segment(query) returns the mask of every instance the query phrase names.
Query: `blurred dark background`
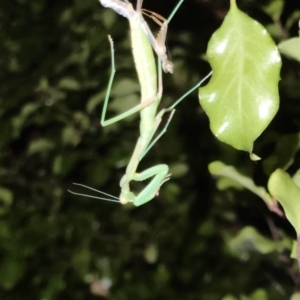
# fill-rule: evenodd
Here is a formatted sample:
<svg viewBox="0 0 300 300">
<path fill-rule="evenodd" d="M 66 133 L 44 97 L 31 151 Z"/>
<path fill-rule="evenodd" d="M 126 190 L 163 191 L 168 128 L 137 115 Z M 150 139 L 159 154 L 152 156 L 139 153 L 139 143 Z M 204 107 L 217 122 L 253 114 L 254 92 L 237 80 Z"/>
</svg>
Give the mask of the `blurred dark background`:
<svg viewBox="0 0 300 300">
<path fill-rule="evenodd" d="M 110 72 L 110 52 L 107 34 L 114 38 L 117 73 L 112 91 L 108 115 L 113 116 L 135 105 L 139 100 L 139 87 L 133 66 L 128 21 L 95 0 L 31 0 L 1 0 L 0 5 L 0 247 L 0 300 L 33 299 L 49 300 L 56 299 L 184 299 L 223 300 L 246 299 L 289 299 L 293 293 L 300 288 L 300 280 L 297 263 L 289 258 L 289 247 L 279 250 L 276 235 L 288 246 L 296 234 L 287 221 L 270 212 L 259 198 L 248 191 L 229 190 L 218 191 L 207 167 L 211 161 L 218 160 L 234 165 L 261 185 L 266 185 L 268 177 L 264 174 L 262 162 L 252 163 L 247 153 L 237 151 L 217 140 L 210 131 L 208 119 L 199 105 L 197 92 L 193 93 L 179 105 L 167 132 L 155 145 L 140 164 L 138 171 L 162 163 L 169 164 L 172 175 L 171 180 L 164 184 L 158 197 L 141 207 L 126 206 L 69 194 L 67 190 L 88 192 L 72 185 L 76 181 L 118 196 L 119 184 L 138 137 L 139 113 L 103 129 L 100 125 L 100 115 Z M 170 23 L 167 40 L 175 70 L 173 75 L 164 75 L 164 91 L 161 107 L 167 107 L 208 73 L 211 69 L 205 58 L 207 44 L 212 34 L 221 24 L 229 8 L 229 0 L 186 0 Z M 281 104 L 279 112 L 272 123 L 255 144 L 255 152 L 264 159 L 271 154 L 280 136 L 299 132 L 300 100 L 299 63 L 283 58 L 282 79 L 280 85 Z M 276 42 L 298 34 L 298 21 L 300 14 L 300 2 L 295 0 L 277 1 L 242 0 L 237 2 L 241 9 L 266 27 Z M 167 17 L 178 1 L 144 0 L 144 7 Z M 284 4 L 282 11 L 275 7 L 275 14 L 269 13 L 263 6 L 268 7 L 276 2 Z M 254 236 L 241 235 L 239 240 L 237 235 L 250 226 Z M 146 19 L 154 30 L 159 30 L 153 21 Z M 295 169 L 299 168 L 299 155 L 295 156 Z"/>
</svg>

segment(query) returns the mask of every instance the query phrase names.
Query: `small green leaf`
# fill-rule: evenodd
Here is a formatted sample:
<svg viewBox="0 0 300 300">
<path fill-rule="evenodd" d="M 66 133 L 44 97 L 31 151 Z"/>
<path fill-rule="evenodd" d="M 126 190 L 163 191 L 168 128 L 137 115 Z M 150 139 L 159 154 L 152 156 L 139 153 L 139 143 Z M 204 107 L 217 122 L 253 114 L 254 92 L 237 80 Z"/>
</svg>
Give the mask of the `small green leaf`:
<svg viewBox="0 0 300 300">
<path fill-rule="evenodd" d="M 18 117 L 21 117 L 26 118 L 39 109 L 40 105 L 38 103 L 32 102 L 30 103 L 28 103 L 24 105 L 20 114 Z"/>
<path fill-rule="evenodd" d="M 12 256 L 6 256 L 3 261 L 0 265 L 0 286 L 2 286 L 5 290 L 9 290 L 13 288 L 23 276 L 26 268 L 24 261 L 21 258 Z"/>
<path fill-rule="evenodd" d="M 251 300 L 268 300 L 268 297 L 266 291 L 262 289 L 259 289 L 257 290 L 253 293 L 251 294 L 250 298 L 247 299 Z"/>
<path fill-rule="evenodd" d="M 273 200 L 269 194 L 264 187 L 257 186 L 253 181 L 252 179 L 246 176 L 239 173 L 234 167 L 230 166 L 228 166 L 219 161 L 215 161 L 211 163 L 210 163 L 208 167 L 211 174 L 218 176 L 224 176 L 230 178 L 230 179 L 235 181 L 240 185 L 246 188 L 251 191 L 265 201 L 268 206 L 268 207 L 272 207 L 274 205 Z"/>
<path fill-rule="evenodd" d="M 295 239 L 292 244 L 291 252 L 290 257 L 294 259 L 297 259 L 297 242 Z"/>
<path fill-rule="evenodd" d="M 8 222 L 3 220 L 1 220 L 0 223 L 0 240 L 1 240 L 3 244 L 4 246 L 4 244 L 12 235 L 11 228 L 9 226 Z"/>
<path fill-rule="evenodd" d="M 9 210 L 10 207 L 13 202 L 13 195 L 12 191 L 6 188 L 2 187 L 0 187 L 0 215 L 2 215 L 6 214 Z"/>
<path fill-rule="evenodd" d="M 65 127 L 62 131 L 62 140 L 63 144 L 67 145 L 69 144 L 75 146 L 79 143 L 81 138 L 78 131 L 74 127 L 68 126 L 69 127 Z"/>
<path fill-rule="evenodd" d="M 283 54 L 288 57 L 296 60 L 300 62 L 300 39 L 299 37 L 296 37 L 289 39 L 278 44 L 279 51 Z"/>
<path fill-rule="evenodd" d="M 279 136 L 277 140 L 275 149 L 270 157 L 264 160 L 263 165 L 264 170 L 266 174 L 270 175 L 274 170 L 278 168 L 287 169 L 293 161 L 295 155 L 299 148 L 300 142 L 300 137 L 299 132 L 295 134 L 291 134 Z"/>
<path fill-rule="evenodd" d="M 207 56 L 213 70 L 213 74 L 209 84 L 199 90 L 200 103 L 209 117 L 211 129 L 218 139 L 229 144 L 237 149 L 252 152 L 254 140 L 259 136 L 268 125 L 278 110 L 279 102 L 278 85 L 281 60 L 277 47 L 263 26 L 239 10 L 233 0 L 231 8 L 222 25 L 215 33 L 209 42 Z M 252 159 L 258 159 L 252 155 Z"/>
<path fill-rule="evenodd" d="M 292 250 L 291 257 L 297 257 L 298 261 L 299 269 L 300 267 L 300 217 L 299 213 L 300 209 L 300 189 L 290 176 L 287 173 L 280 169 L 277 169 L 271 176 L 269 179 L 268 186 L 270 192 L 280 203 L 283 207 L 287 218 L 294 228 L 297 234 L 297 239 L 296 248 L 295 244 Z"/>
<path fill-rule="evenodd" d="M 94 110 L 96 106 L 104 100 L 105 96 L 105 92 L 101 91 L 102 92 L 97 93 L 94 95 L 89 99 L 88 99 L 86 107 L 87 112 L 90 113 Z M 100 112 L 99 115 L 100 117 Z"/>
<path fill-rule="evenodd" d="M 223 300 L 238 300 L 238 299 L 231 295 L 226 295 L 226 296 L 221 299 Z"/>
<path fill-rule="evenodd" d="M 287 31 L 291 29 L 292 26 L 297 22 L 299 22 L 300 16 L 300 10 L 298 9 L 299 10 L 295 10 L 292 12 L 291 13 L 286 21 L 285 28 Z M 299 37 L 300 35 L 300 31 L 298 31 Z M 299 28 L 300 30 L 300 26 L 298 26 Z"/>
<path fill-rule="evenodd" d="M 26 104 L 22 107 L 20 114 L 15 117 L 12 118 L 12 125 L 13 127 L 12 136 L 17 137 L 18 137 L 22 129 L 25 125 L 26 121 L 40 108 L 40 104 L 38 103 L 31 102 Z"/>
<path fill-rule="evenodd" d="M 115 84 L 112 89 L 110 95 L 113 99 L 109 102 L 109 110 L 114 111 L 114 114 L 107 116 L 107 119 L 114 116 L 122 113 L 126 111 L 139 104 L 140 100 L 140 94 L 138 93 L 139 87 L 135 81 L 128 79 L 124 79 Z M 133 114 L 124 119 L 125 122 L 130 122 L 136 118 L 137 114 Z M 108 127 L 113 127 L 112 125 Z"/>
<path fill-rule="evenodd" d="M 291 300 L 300 300 L 300 292 L 295 292 L 297 293 L 294 293 L 290 299 Z"/>
<path fill-rule="evenodd" d="M 81 247 L 83 248 L 75 249 L 73 250 L 72 263 L 73 267 L 80 277 L 83 278 L 88 274 L 89 268 L 89 266 L 91 262 L 91 252 L 89 248 L 87 247 Z"/>
<path fill-rule="evenodd" d="M 46 152 L 52 150 L 55 146 L 53 142 L 48 139 L 44 138 L 40 138 L 42 139 L 38 139 L 31 142 L 29 146 L 28 151 L 27 151 L 29 155 L 32 155 L 37 153 Z"/>
<path fill-rule="evenodd" d="M 52 276 L 47 283 L 47 285 L 42 291 L 39 296 L 39 299 L 46 300 L 53 300 L 58 299 L 58 295 L 60 291 L 65 289 L 66 287 L 66 282 L 65 282 L 63 277 L 62 274 L 56 274 Z"/>
<path fill-rule="evenodd" d="M 109 109 L 114 111 L 116 115 L 124 112 L 139 104 L 139 97 L 136 95 L 130 95 L 122 97 L 117 97 L 113 99 L 110 103 Z M 132 121 L 133 118 L 136 118 L 136 114 L 135 113 L 132 117 L 130 114 L 130 116 L 124 119 L 124 120 L 128 121 Z"/>
<path fill-rule="evenodd" d="M 298 169 L 295 174 L 294 174 L 292 178 L 295 184 L 300 188 L 300 169 Z"/>
<path fill-rule="evenodd" d="M 76 79 L 69 77 L 64 77 L 59 83 L 59 87 L 63 89 L 70 90 L 79 90 L 80 88 L 80 84 Z"/>
<path fill-rule="evenodd" d="M 255 228 L 248 226 L 240 231 L 237 236 L 230 240 L 229 246 L 232 251 L 238 255 L 243 255 L 248 252 L 258 251 L 263 254 L 266 254 L 274 252 L 282 252 L 285 248 L 290 249 L 291 245 L 290 241 L 286 239 L 279 241 L 274 241 L 265 237 L 258 232 Z"/>
<path fill-rule="evenodd" d="M 188 167 L 186 163 L 178 162 L 171 165 L 170 164 L 170 168 L 169 172 L 172 174 L 172 178 L 179 178 L 185 176 L 188 172 L 189 171 Z"/>
<path fill-rule="evenodd" d="M 74 115 L 74 122 L 77 124 L 78 128 L 84 130 L 88 130 L 90 128 L 91 124 L 91 122 L 88 115 L 84 113 L 80 112 L 76 112 Z"/>
<path fill-rule="evenodd" d="M 144 257 L 146 261 L 150 264 L 152 264 L 156 262 L 158 258 L 158 249 L 156 244 L 151 243 L 151 244 L 148 245 L 144 251 Z"/>
<path fill-rule="evenodd" d="M 231 178 L 225 177 L 219 177 L 217 181 L 217 186 L 218 190 L 222 191 L 231 188 L 233 188 L 237 190 L 243 190 L 244 188 L 243 186 L 236 181 L 232 180 Z"/>
<path fill-rule="evenodd" d="M 300 188 L 296 185 L 292 179 L 287 173 L 280 169 L 278 169 L 274 172 L 273 172 L 269 179 L 268 188 L 273 197 L 277 199 L 283 207 L 287 218 L 295 229 L 298 235 L 300 234 Z"/>
<path fill-rule="evenodd" d="M 119 81 L 112 87 L 112 89 L 110 95 L 113 97 L 121 97 L 127 95 L 131 95 L 139 91 L 140 89 L 140 88 L 137 82 L 133 80 L 129 79 L 123 79 Z"/>
<path fill-rule="evenodd" d="M 79 153 L 74 151 L 68 151 L 65 153 L 59 154 L 54 158 L 52 166 L 53 173 L 56 175 L 59 175 L 64 176 L 69 173 L 76 163 L 78 161 Z"/>
<path fill-rule="evenodd" d="M 262 10 L 270 16 L 274 21 L 278 21 L 279 18 L 282 12 L 284 4 L 284 1 L 282 0 L 271 0 L 267 5 L 263 5 L 262 8 Z"/>
<path fill-rule="evenodd" d="M 116 13 L 111 10 L 110 10 L 104 9 L 101 16 L 102 17 L 103 25 L 109 30 L 116 21 L 117 17 Z"/>
</svg>

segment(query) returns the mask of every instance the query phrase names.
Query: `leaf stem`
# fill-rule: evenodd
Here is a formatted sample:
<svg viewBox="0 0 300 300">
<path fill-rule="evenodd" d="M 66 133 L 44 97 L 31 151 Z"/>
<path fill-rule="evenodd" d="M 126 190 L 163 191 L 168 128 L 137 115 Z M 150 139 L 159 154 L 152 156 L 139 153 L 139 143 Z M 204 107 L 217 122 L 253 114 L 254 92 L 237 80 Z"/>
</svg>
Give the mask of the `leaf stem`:
<svg viewBox="0 0 300 300">
<path fill-rule="evenodd" d="M 237 8 L 236 1 L 237 0 L 230 0 L 230 7 L 231 9 L 236 8 Z"/>
</svg>

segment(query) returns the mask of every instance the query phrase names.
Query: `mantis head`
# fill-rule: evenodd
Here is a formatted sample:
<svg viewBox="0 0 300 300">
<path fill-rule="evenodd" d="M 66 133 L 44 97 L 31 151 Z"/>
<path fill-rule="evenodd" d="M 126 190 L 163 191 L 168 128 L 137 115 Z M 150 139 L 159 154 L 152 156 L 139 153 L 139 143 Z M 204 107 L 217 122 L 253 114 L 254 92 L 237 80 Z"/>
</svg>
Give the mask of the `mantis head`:
<svg viewBox="0 0 300 300">
<path fill-rule="evenodd" d="M 136 198 L 134 194 L 135 193 L 133 193 L 129 191 L 121 191 L 121 193 L 119 197 L 121 204 L 127 204 L 129 202 L 134 202 L 135 198 Z"/>
</svg>

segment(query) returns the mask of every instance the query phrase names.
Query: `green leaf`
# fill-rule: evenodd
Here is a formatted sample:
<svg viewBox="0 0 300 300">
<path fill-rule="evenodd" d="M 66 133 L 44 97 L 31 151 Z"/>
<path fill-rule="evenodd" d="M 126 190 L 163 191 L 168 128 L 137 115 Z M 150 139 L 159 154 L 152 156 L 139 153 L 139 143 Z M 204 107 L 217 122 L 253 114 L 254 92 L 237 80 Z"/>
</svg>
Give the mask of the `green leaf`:
<svg viewBox="0 0 300 300">
<path fill-rule="evenodd" d="M 77 152 L 71 151 L 67 151 L 67 152 L 60 154 L 59 154 L 54 158 L 52 166 L 53 173 L 56 175 L 60 175 L 64 176 L 69 173 L 79 159 L 79 153 Z"/>
<path fill-rule="evenodd" d="M 101 91 L 102 92 L 97 93 L 90 98 L 87 102 L 86 109 L 88 113 L 91 113 L 99 103 L 101 103 L 105 97 L 105 92 Z M 99 119 L 100 117 L 100 112 L 99 114 Z"/>
<path fill-rule="evenodd" d="M 156 244 L 152 243 L 148 245 L 144 251 L 144 257 L 147 262 L 147 263 L 151 264 L 155 264 L 153 263 L 157 262 L 158 256 L 158 249 Z"/>
<path fill-rule="evenodd" d="M 4 289 L 9 290 L 13 288 L 23 276 L 25 271 L 25 264 L 23 260 L 18 257 L 11 256 L 7 256 L 4 260 L 0 265 L 0 284 Z"/>
<path fill-rule="evenodd" d="M 266 291 L 262 289 L 259 289 L 257 290 L 253 293 L 251 294 L 250 298 L 247 299 L 251 300 L 268 300 L 268 297 Z"/>
<path fill-rule="evenodd" d="M 297 293 L 294 293 L 290 299 L 291 300 L 300 300 L 300 292 L 295 292 Z"/>
<path fill-rule="evenodd" d="M 242 295 L 238 298 L 236 298 L 231 295 L 227 295 L 221 300 L 266 300 L 268 299 L 267 296 L 266 292 L 262 289 L 259 289 L 257 290 L 249 296 L 246 296 Z"/>
<path fill-rule="evenodd" d="M 293 240 L 291 251 L 290 257 L 294 259 L 297 259 L 297 241 L 295 240 Z"/>
<path fill-rule="evenodd" d="M 113 97 L 121 97 L 125 95 L 131 95 L 139 91 L 140 89 L 140 88 L 137 82 L 133 80 L 129 79 L 121 79 L 123 80 L 119 80 L 112 88 L 110 95 Z"/>
<path fill-rule="evenodd" d="M 44 138 L 39 138 L 41 139 L 33 140 L 30 144 L 28 150 L 28 154 L 31 155 L 43 152 L 47 152 L 51 150 L 55 147 L 55 145 L 51 140 Z"/>
<path fill-rule="evenodd" d="M 86 130 L 88 130 L 90 128 L 91 124 L 91 122 L 88 115 L 84 113 L 80 112 L 76 112 L 73 117 L 74 117 L 74 123 L 76 123 L 79 129 Z"/>
<path fill-rule="evenodd" d="M 242 256 L 249 252 L 257 251 L 263 254 L 266 254 L 274 252 L 281 252 L 285 249 L 291 249 L 291 243 L 288 239 L 284 239 L 280 241 L 274 241 L 265 237 L 258 232 L 255 228 L 248 226 L 240 231 L 237 236 L 230 240 L 229 245 L 230 249 L 235 253 L 240 256 Z"/>
<path fill-rule="evenodd" d="M 222 25 L 215 33 L 209 42 L 207 56 L 213 70 L 213 74 L 209 84 L 199 90 L 200 103 L 209 117 L 211 129 L 218 139 L 229 144 L 237 149 L 252 152 L 254 140 L 259 136 L 272 120 L 278 109 L 279 104 L 278 85 L 281 60 L 277 47 L 263 26 L 240 11 L 232 0 L 231 8 Z M 257 159 L 252 155 L 252 159 Z"/>
<path fill-rule="evenodd" d="M 6 188 L 2 187 L 0 187 L 0 216 L 6 214 L 9 210 L 10 207 L 13 202 L 13 195 L 12 191 Z"/>
<path fill-rule="evenodd" d="M 168 171 L 172 174 L 172 178 L 179 178 L 185 176 L 188 172 L 189 170 L 187 164 L 182 162 L 178 162 L 173 164 L 172 164 L 169 166 L 170 170 Z"/>
<path fill-rule="evenodd" d="M 263 5 L 262 8 L 262 10 L 270 16 L 274 21 L 278 21 L 279 18 L 282 12 L 284 4 L 284 1 L 282 0 L 271 0 L 267 5 Z"/>
<path fill-rule="evenodd" d="M 278 169 L 274 172 L 273 172 L 269 179 L 268 188 L 273 197 L 277 199 L 283 207 L 287 218 L 295 229 L 298 235 L 300 234 L 300 213 L 299 215 L 300 207 L 300 188 L 296 185 L 292 179 L 287 173 L 280 169 Z"/>
<path fill-rule="evenodd" d="M 280 203 L 283 207 L 287 218 L 294 228 L 297 234 L 297 246 L 293 248 L 291 256 L 293 257 L 297 256 L 299 267 L 300 269 L 300 217 L 299 213 L 300 209 L 300 189 L 291 177 L 287 173 L 280 169 L 277 169 L 271 176 L 269 179 L 268 186 L 270 192 Z"/>
<path fill-rule="evenodd" d="M 299 37 L 296 37 L 289 39 L 280 43 L 279 43 L 278 47 L 280 52 L 286 56 L 290 58 L 294 59 L 300 62 L 300 39 Z"/>
<path fill-rule="evenodd" d="M 68 126 L 69 127 L 65 127 L 62 131 L 62 138 L 63 144 L 67 145 L 69 144 L 75 146 L 79 143 L 81 138 L 78 129 L 77 131 L 74 127 Z"/>
<path fill-rule="evenodd" d="M 69 77 L 65 77 L 59 82 L 58 86 L 63 89 L 70 90 L 79 90 L 80 88 L 80 84 L 76 79 Z"/>
<path fill-rule="evenodd" d="M 299 132 L 295 134 L 291 134 L 279 136 L 277 140 L 275 149 L 270 157 L 264 160 L 263 165 L 264 170 L 266 174 L 270 175 L 274 170 L 278 168 L 287 169 L 293 161 L 295 155 L 299 148 L 300 142 L 300 137 Z"/>
<path fill-rule="evenodd" d="M 55 276 L 52 276 L 48 282 L 47 281 L 47 285 L 41 293 L 39 297 L 39 299 L 48 300 L 53 300 L 58 299 L 58 293 L 62 290 L 66 288 L 66 284 L 63 278 L 62 274 L 55 274 Z"/>
<path fill-rule="evenodd" d="M 269 194 L 264 187 L 256 186 L 252 179 L 246 176 L 239 173 L 234 167 L 230 166 L 228 166 L 219 161 L 215 161 L 211 163 L 210 163 L 208 167 L 211 174 L 218 176 L 224 176 L 229 178 L 232 180 L 237 182 L 237 183 L 251 191 L 262 199 L 270 208 L 274 206 L 273 200 Z"/>
<path fill-rule="evenodd" d="M 298 169 L 295 174 L 294 174 L 292 178 L 295 184 L 300 188 L 300 169 Z"/>
<path fill-rule="evenodd" d="M 107 116 L 107 119 L 114 116 L 122 113 L 126 111 L 139 104 L 140 100 L 140 94 L 138 93 L 139 87 L 137 83 L 129 79 L 124 79 L 115 84 L 112 89 L 110 95 L 112 98 L 109 104 L 109 110 L 115 111 L 113 115 Z M 139 114 L 133 114 L 124 119 L 125 122 L 130 122 L 136 118 Z M 113 126 L 108 126 L 111 127 Z"/>
<path fill-rule="evenodd" d="M 0 239 L 2 242 L 2 246 L 6 244 L 4 243 L 10 238 L 12 234 L 11 230 L 7 221 L 1 220 L 0 223 Z"/>
<path fill-rule="evenodd" d="M 82 246 L 81 248 L 77 249 L 74 250 L 72 258 L 72 263 L 73 267 L 80 276 L 82 278 L 83 278 L 88 274 L 89 266 L 90 262 L 91 264 L 91 252 L 88 246 Z"/>
<path fill-rule="evenodd" d="M 299 22 L 300 17 L 300 10 L 298 9 L 299 10 L 295 10 L 292 12 L 291 13 L 286 21 L 285 28 L 286 30 L 290 30 L 291 28 L 296 22 Z M 298 31 L 299 36 L 300 35 L 300 31 Z M 300 26 L 299 26 L 299 30 L 300 28 Z M 300 25 L 300 24 L 298 23 L 299 25 Z"/>
<path fill-rule="evenodd" d="M 40 108 L 40 104 L 32 102 L 25 104 L 22 108 L 20 114 L 19 113 L 16 117 L 12 118 L 12 123 L 13 129 L 12 134 L 14 137 L 18 137 L 22 129 L 25 125 L 26 121 Z"/>
<path fill-rule="evenodd" d="M 238 299 L 231 295 L 227 295 L 223 298 L 221 299 L 223 300 L 238 300 Z"/>
<path fill-rule="evenodd" d="M 222 191 L 231 188 L 238 190 L 243 190 L 244 188 L 243 186 L 236 181 L 232 180 L 231 178 L 225 177 L 219 177 L 217 181 L 217 186 L 218 190 Z"/>
</svg>

